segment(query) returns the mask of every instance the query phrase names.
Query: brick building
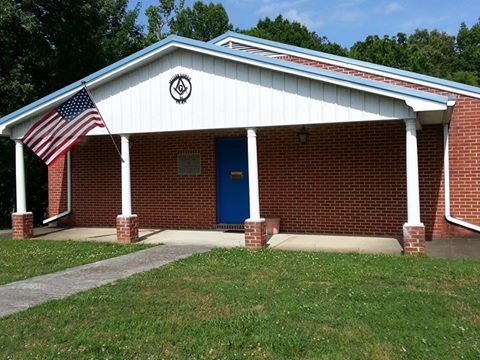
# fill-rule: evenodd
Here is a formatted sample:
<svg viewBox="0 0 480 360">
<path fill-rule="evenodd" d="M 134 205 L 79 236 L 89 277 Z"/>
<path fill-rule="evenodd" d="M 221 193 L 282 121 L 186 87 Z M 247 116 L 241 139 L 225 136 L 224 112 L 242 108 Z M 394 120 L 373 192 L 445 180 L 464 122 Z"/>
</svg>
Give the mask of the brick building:
<svg viewBox="0 0 480 360">
<path fill-rule="evenodd" d="M 265 245 L 265 218 L 280 217 L 282 231 L 361 235 L 387 235 L 403 238 L 405 253 L 425 252 L 425 241 L 441 237 L 476 236 L 480 228 L 479 204 L 480 88 L 229 32 L 208 43 L 172 36 L 0 119 L 0 134 L 16 140 L 17 168 L 17 210 L 12 216 L 15 237 L 31 237 L 31 216 L 25 204 L 21 138 L 27 129 L 50 109 L 76 92 L 86 83 L 105 121 L 122 151 L 123 163 L 104 128 L 96 128 L 66 156 L 49 167 L 49 218 L 71 226 L 116 226 L 119 242 L 136 241 L 139 227 L 178 229 L 245 229 L 245 245 L 255 247 Z"/>
</svg>

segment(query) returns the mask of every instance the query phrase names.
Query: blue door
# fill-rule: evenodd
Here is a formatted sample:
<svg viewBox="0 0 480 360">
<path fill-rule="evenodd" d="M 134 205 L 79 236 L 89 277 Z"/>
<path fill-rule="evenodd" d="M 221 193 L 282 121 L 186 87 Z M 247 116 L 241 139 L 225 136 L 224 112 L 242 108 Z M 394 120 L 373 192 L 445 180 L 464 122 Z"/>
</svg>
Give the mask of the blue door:
<svg viewBox="0 0 480 360">
<path fill-rule="evenodd" d="M 216 139 L 216 170 L 217 178 L 217 220 L 219 224 L 243 224 L 245 220 L 249 217 L 249 204 L 248 169 L 247 138 L 230 138 L 220 138 Z"/>
</svg>

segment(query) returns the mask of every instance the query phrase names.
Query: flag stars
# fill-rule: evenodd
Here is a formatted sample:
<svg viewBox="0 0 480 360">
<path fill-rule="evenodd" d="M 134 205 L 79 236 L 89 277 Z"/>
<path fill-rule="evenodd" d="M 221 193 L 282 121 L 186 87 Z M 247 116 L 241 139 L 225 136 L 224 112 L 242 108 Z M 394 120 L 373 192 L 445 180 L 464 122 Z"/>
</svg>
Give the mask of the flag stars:
<svg viewBox="0 0 480 360">
<path fill-rule="evenodd" d="M 57 108 L 58 113 L 68 121 L 70 121 L 77 117 L 80 114 L 89 109 L 95 109 L 95 106 L 89 95 L 86 90 L 87 89 L 82 89 L 81 91 L 61 105 Z"/>
</svg>

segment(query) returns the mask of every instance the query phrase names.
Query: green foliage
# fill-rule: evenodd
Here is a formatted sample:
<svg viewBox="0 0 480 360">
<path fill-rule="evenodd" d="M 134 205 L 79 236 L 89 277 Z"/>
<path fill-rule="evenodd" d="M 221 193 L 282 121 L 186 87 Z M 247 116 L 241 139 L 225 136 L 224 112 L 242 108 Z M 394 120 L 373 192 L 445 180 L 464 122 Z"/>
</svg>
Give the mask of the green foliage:
<svg viewBox="0 0 480 360">
<path fill-rule="evenodd" d="M 230 24 L 228 15 L 221 3 L 215 4 L 211 2 L 205 5 L 202 1 L 198 1 L 193 4 L 192 8 L 187 8 L 182 10 L 178 13 L 176 18 L 173 22 L 171 27 L 172 33 L 183 36 L 203 41 L 208 41 L 232 29 L 232 25 Z"/>
<path fill-rule="evenodd" d="M 33 101 L 140 49 L 143 43 L 142 27 L 137 24 L 138 6 L 133 10 L 127 10 L 128 0 L 68 0 L 62 1 L 40 0 L 0 0 L 0 116 L 5 115 Z M 47 203 L 46 167 L 36 156 L 27 151 L 26 158 L 28 208 L 34 211 L 36 223 L 45 215 Z M 13 206 L 14 183 L 13 170 L 13 143 L 6 139 L 0 139 L 0 217 L 0 227 L 8 226 L 10 219 L 9 213 Z"/>
<path fill-rule="evenodd" d="M 446 78 L 450 79 L 450 80 L 470 85 L 477 86 L 480 84 L 479 79 L 479 77 L 476 72 L 470 71 L 456 71 L 451 75 Z"/>
<path fill-rule="evenodd" d="M 425 29 L 421 30 L 417 29 L 414 33 L 409 36 L 406 46 L 407 51 L 410 51 L 410 69 L 413 71 L 427 74 L 438 77 L 446 77 L 454 71 L 457 65 L 455 46 L 455 36 L 448 35 L 447 33 L 436 30 L 429 31 Z"/>
<path fill-rule="evenodd" d="M 0 56 L 0 114 L 6 114 L 29 102 L 34 100 L 113 62 L 141 48 L 143 39 L 142 28 L 136 24 L 138 9 L 127 11 L 128 0 L 74 0 L 60 1 L 40 0 L 36 1 L 26 0 L 0 0 L 0 38 L 2 42 L 2 56 Z"/>
<path fill-rule="evenodd" d="M 369 36 L 363 41 L 358 42 L 353 45 L 351 49 L 350 56 L 354 58 L 378 64 L 399 68 L 405 68 L 409 63 L 405 45 L 406 43 L 406 34 L 400 33 L 391 37 L 387 35 L 380 37 L 377 35 L 373 35 Z"/>
<path fill-rule="evenodd" d="M 467 27 L 465 23 L 461 24 L 457 37 L 457 50 L 459 54 L 459 64 L 458 71 L 465 71 L 475 75 L 476 81 L 478 81 L 480 74 L 480 18 L 479 21 L 470 28 Z M 472 81 L 472 77 L 468 74 L 467 78 Z"/>
<path fill-rule="evenodd" d="M 0 229 L 9 227 L 10 223 L 10 216 L 12 212 L 14 204 L 15 188 L 15 172 L 14 174 L 15 167 L 14 163 L 13 142 L 7 138 L 0 137 Z"/>
<path fill-rule="evenodd" d="M 441 77 L 446 77 L 451 74 L 455 66 L 455 37 L 449 35 L 435 30 L 430 32 L 427 30 L 417 30 L 409 36 L 403 33 L 399 33 L 395 36 L 390 36 L 386 35 L 382 38 L 376 35 L 372 36 L 368 36 L 365 40 L 357 42 L 352 46 L 350 54 L 351 57 L 374 63 L 410 71 Z"/>
<path fill-rule="evenodd" d="M 478 292 L 480 285 L 480 263 L 476 261 L 460 261 L 392 256 L 315 253 L 272 250 L 218 249 L 181 260 L 159 269 L 132 276 L 117 283 L 37 306 L 0 320 L 0 340 L 2 355 L 9 359 L 301 359 L 478 359 L 480 351 L 480 303 Z"/>
<path fill-rule="evenodd" d="M 208 5 L 200 1 L 195 2 L 191 7 L 185 8 L 183 0 L 178 1 L 172 0 L 160 0 L 158 5 L 153 5 L 148 7 L 145 13 L 148 19 L 148 33 L 145 42 L 147 46 L 162 39 L 171 34 L 176 34 L 182 36 L 204 41 L 208 41 L 232 29 L 228 16 L 222 4 L 215 4 L 211 2 Z"/>
<path fill-rule="evenodd" d="M 452 80 L 472 85 L 478 85 L 480 74 L 480 22 L 474 25 L 469 29 L 463 22 L 456 37 L 437 30 L 418 29 L 411 35 L 400 33 L 395 36 L 385 36 L 381 38 L 377 35 L 369 36 L 364 40 L 353 44 L 349 55 L 354 58 L 374 63 Z"/>
<path fill-rule="evenodd" d="M 279 14 L 273 21 L 267 17 L 265 19 L 259 20 L 256 26 L 252 29 L 239 31 L 245 34 L 257 37 L 292 45 L 339 55 L 346 55 L 348 51 L 339 45 L 331 42 L 325 37 L 320 36 L 315 33 L 310 31 L 303 25 L 295 21 L 290 21 Z"/>
<path fill-rule="evenodd" d="M 145 13 L 148 19 L 148 33 L 145 41 L 145 45 L 150 45 L 164 38 L 170 34 L 170 29 L 178 13 L 184 9 L 184 0 L 178 0 L 178 4 L 176 0 L 159 0 L 159 4 L 150 6 L 146 9 Z"/>
</svg>

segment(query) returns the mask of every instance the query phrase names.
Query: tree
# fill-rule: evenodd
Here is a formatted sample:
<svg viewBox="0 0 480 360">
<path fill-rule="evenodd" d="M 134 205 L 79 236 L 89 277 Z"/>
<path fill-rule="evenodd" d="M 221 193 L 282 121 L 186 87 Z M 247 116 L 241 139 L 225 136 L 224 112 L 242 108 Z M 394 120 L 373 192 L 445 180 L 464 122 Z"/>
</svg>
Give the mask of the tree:
<svg viewBox="0 0 480 360">
<path fill-rule="evenodd" d="M 36 1 L 28 0 L 0 0 L 0 33 L 1 45 L 0 68 L 0 115 L 4 115 L 41 96 L 49 93 L 63 86 L 136 51 L 142 47 L 143 37 L 142 28 L 136 24 L 138 9 L 127 11 L 128 0 L 72 0 L 60 1 L 40 0 Z"/>
<path fill-rule="evenodd" d="M 453 73 L 458 64 L 457 57 L 455 50 L 455 36 L 448 35 L 447 33 L 436 30 L 429 31 L 425 29 L 418 29 L 408 37 L 407 45 L 407 49 L 412 55 L 409 59 L 410 63 L 409 66 L 412 71 L 423 73 L 438 77 L 447 77 Z"/>
<path fill-rule="evenodd" d="M 0 229 L 9 226 L 10 222 L 10 217 L 13 207 L 15 183 L 13 147 L 11 143 L 8 139 L 0 138 L 0 214 Z"/>
<path fill-rule="evenodd" d="M 111 63 L 141 48 L 143 44 L 142 28 L 137 24 L 138 6 L 133 10 L 127 10 L 128 0 L 66 0 L 62 1 L 40 0 L 0 0 L 0 116 L 3 116 L 29 103 Z M 34 155 L 27 150 L 25 160 L 28 180 L 27 187 L 29 207 L 35 211 L 37 222 L 44 214 L 47 201 L 46 166 Z M 0 203 L 2 211 L 10 212 L 13 206 L 12 201 L 14 192 L 13 173 L 13 143 L 8 139 L 0 138 Z M 0 226 L 5 226 L 10 217 L 1 212 Z"/>
<path fill-rule="evenodd" d="M 458 82 L 466 84 L 476 86 L 480 86 L 479 77 L 475 72 L 471 71 L 455 71 L 455 72 L 447 77 L 447 79 Z"/>
<path fill-rule="evenodd" d="M 335 43 L 331 43 L 326 37 L 320 36 L 314 32 L 310 32 L 305 26 L 298 22 L 294 21 L 290 21 L 279 14 L 273 21 L 267 17 L 263 20 L 259 20 L 256 26 L 252 29 L 240 31 L 245 34 L 257 37 L 301 47 L 344 56 L 347 55 L 347 50 Z"/>
<path fill-rule="evenodd" d="M 351 47 L 350 56 L 354 58 L 382 65 L 398 68 L 409 69 L 410 65 L 410 59 L 411 54 L 408 53 L 407 44 L 407 36 L 403 33 L 399 33 L 395 36 L 384 35 L 382 38 L 377 35 L 371 35 L 366 37 L 365 40 L 357 42 Z"/>
<path fill-rule="evenodd" d="M 459 31 L 457 35 L 457 40 L 456 44 L 457 48 L 459 62 L 458 71 L 453 74 L 452 78 L 474 85 L 479 84 L 480 74 L 480 19 L 469 29 L 465 23 L 461 23 Z"/>
<path fill-rule="evenodd" d="M 146 9 L 145 13 L 148 19 L 148 33 L 144 44 L 149 45 L 161 40 L 170 34 L 170 30 L 175 19 L 179 12 L 184 9 L 184 0 L 180 0 L 178 3 L 174 0 L 159 0 L 159 4 L 150 6 Z"/>
<path fill-rule="evenodd" d="M 146 13 L 148 20 L 148 33 L 145 44 L 149 45 L 164 38 L 170 34 L 174 34 L 199 40 L 208 41 L 217 36 L 227 31 L 232 29 L 227 13 L 222 4 L 215 4 L 211 2 L 208 5 L 200 1 L 195 2 L 191 7 L 185 8 L 183 0 L 177 2 L 174 0 L 160 0 L 158 5 L 148 7 Z"/>
<path fill-rule="evenodd" d="M 455 48 L 455 37 L 436 30 L 429 31 L 425 29 L 417 29 L 414 33 L 409 36 L 403 33 L 399 33 L 394 36 L 390 36 L 386 35 L 381 38 L 377 35 L 369 36 L 364 40 L 355 43 L 351 49 L 350 56 L 354 58 L 374 63 L 406 70 L 444 78 L 450 76 L 453 72 L 457 63 Z"/>
<path fill-rule="evenodd" d="M 205 5 L 202 1 L 198 1 L 193 4 L 192 8 L 187 8 L 180 11 L 172 23 L 172 33 L 183 36 L 203 41 L 208 41 L 232 29 L 232 25 L 230 24 L 228 15 L 222 4 L 215 4 L 211 2 Z"/>
</svg>

